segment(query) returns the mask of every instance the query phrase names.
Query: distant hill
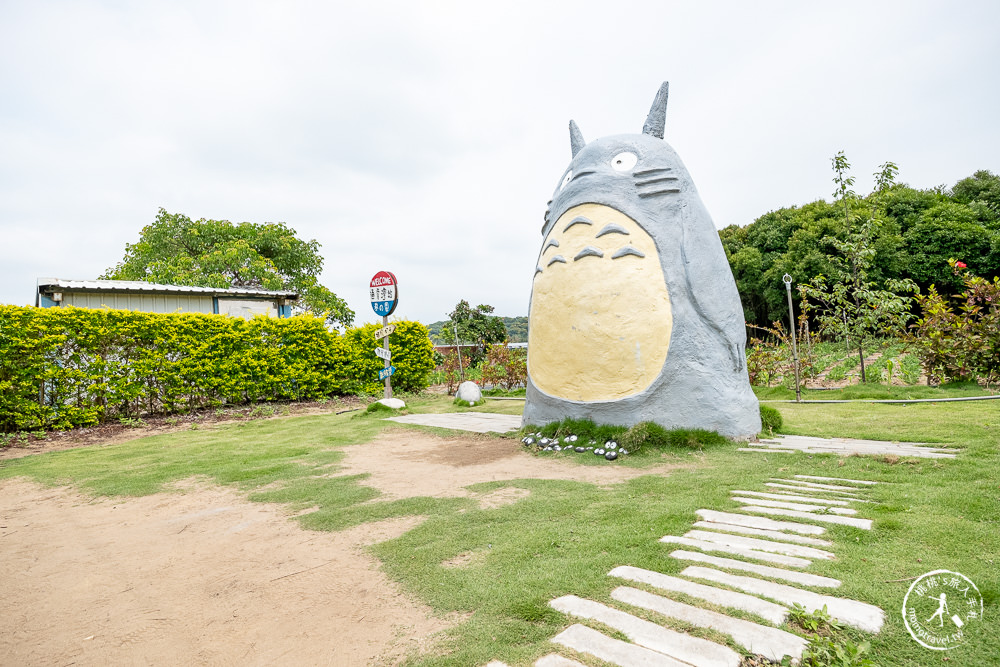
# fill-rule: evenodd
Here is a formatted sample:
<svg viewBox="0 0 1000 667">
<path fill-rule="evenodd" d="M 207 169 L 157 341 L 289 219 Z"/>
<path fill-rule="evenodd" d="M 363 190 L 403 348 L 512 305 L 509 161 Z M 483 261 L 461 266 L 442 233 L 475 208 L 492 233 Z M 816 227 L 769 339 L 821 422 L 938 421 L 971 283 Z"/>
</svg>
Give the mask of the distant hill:
<svg viewBox="0 0 1000 667">
<path fill-rule="evenodd" d="M 527 316 L 522 316 L 518 317 L 502 317 L 510 343 L 520 343 L 527 342 L 528 326 L 528 320 Z M 440 333 L 442 328 L 449 320 L 444 320 L 427 325 L 430 332 L 430 338 L 434 343 L 439 345 L 444 343 L 440 338 Z"/>
</svg>

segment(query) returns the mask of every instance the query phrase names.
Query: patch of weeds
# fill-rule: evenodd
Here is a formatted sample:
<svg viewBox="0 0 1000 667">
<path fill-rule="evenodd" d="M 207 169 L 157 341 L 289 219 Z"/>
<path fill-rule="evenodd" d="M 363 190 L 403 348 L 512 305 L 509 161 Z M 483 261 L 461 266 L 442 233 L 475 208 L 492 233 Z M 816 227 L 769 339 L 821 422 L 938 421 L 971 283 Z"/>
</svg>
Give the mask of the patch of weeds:
<svg viewBox="0 0 1000 667">
<path fill-rule="evenodd" d="M 795 604 L 791 607 L 788 617 L 788 622 L 809 633 L 830 636 L 835 632 L 843 631 L 843 625 L 831 616 L 826 605 L 821 608 L 809 613 L 801 604 Z"/>
<path fill-rule="evenodd" d="M 276 414 L 276 410 L 274 406 L 268 405 L 257 405 L 249 412 L 249 417 L 254 418 L 270 417 Z"/>
<path fill-rule="evenodd" d="M 145 421 L 141 418 L 120 417 L 118 421 L 122 425 L 128 428 L 141 428 L 147 425 Z"/>
<path fill-rule="evenodd" d="M 783 425 L 783 418 L 778 410 L 770 406 L 760 405 L 760 414 L 762 425 L 762 433 L 766 431 L 768 435 L 774 435 L 774 433 L 779 432 Z"/>
<path fill-rule="evenodd" d="M 485 404 L 486 400 L 476 401 L 471 402 L 456 397 L 453 402 L 454 405 L 461 407 L 474 407 Z"/>
<path fill-rule="evenodd" d="M 399 414 L 399 410 L 397 410 L 377 401 L 376 401 L 369 404 L 366 408 L 364 414 L 367 415 L 394 415 Z"/>
<path fill-rule="evenodd" d="M 169 426 L 175 426 L 180 423 L 180 419 L 177 417 L 168 417 L 163 422 Z"/>
<path fill-rule="evenodd" d="M 802 605 L 794 604 L 789 613 L 788 622 L 809 634 L 809 643 L 805 650 L 799 663 L 800 667 L 875 667 L 875 663 L 864 655 L 871 648 L 867 642 L 856 644 L 841 635 L 845 627 L 830 615 L 826 606 L 809 613 Z M 791 665 L 790 659 L 786 656 L 781 665 Z"/>
<path fill-rule="evenodd" d="M 26 433 L 23 432 L 19 433 L 16 432 L 12 433 L 0 433 L 0 448 L 11 447 L 19 444 L 23 440 L 25 439 Z"/>
<path fill-rule="evenodd" d="M 876 667 L 876 663 L 864 655 L 869 650 L 870 646 L 867 641 L 857 645 L 845 638 L 837 639 L 817 635 L 810 638 L 809 643 L 803 653 L 799 663 L 799 667 Z M 789 665 L 792 663 L 782 661 L 782 665 Z"/>
<path fill-rule="evenodd" d="M 591 441 L 602 444 L 610 440 L 616 442 L 631 453 L 648 450 L 675 448 L 703 450 L 706 446 L 711 446 L 730 443 L 725 437 L 715 432 L 697 429 L 683 429 L 669 430 L 658 424 L 647 421 L 628 427 L 617 425 L 600 425 L 588 420 L 567 419 L 540 427 L 528 425 L 522 430 L 522 435 L 532 435 L 540 432 L 543 437 L 554 438 L 575 435 L 583 442 Z"/>
</svg>

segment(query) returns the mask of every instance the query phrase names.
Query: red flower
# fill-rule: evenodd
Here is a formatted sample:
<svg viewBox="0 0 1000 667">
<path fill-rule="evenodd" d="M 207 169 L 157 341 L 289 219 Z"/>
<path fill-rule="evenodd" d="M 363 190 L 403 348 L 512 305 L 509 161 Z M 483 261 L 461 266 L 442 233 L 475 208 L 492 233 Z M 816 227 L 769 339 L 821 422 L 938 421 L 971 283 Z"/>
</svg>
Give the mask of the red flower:
<svg viewBox="0 0 1000 667">
<path fill-rule="evenodd" d="M 957 260 L 954 267 L 959 268 L 963 269 L 968 267 L 967 266 L 964 262 L 958 261 Z"/>
</svg>

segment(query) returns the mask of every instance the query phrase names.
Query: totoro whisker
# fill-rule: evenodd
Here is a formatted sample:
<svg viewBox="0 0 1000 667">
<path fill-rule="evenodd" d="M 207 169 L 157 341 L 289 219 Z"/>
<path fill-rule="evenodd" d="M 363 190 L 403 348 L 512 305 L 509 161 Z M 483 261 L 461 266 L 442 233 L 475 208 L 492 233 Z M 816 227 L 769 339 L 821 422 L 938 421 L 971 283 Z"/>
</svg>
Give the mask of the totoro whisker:
<svg viewBox="0 0 1000 667">
<path fill-rule="evenodd" d="M 645 258 L 645 254 L 640 251 L 632 246 L 625 246 L 617 250 L 612 256 L 612 260 L 631 255 L 641 258 Z"/>
<path fill-rule="evenodd" d="M 658 176 L 642 181 L 637 181 L 636 184 L 638 186 L 643 186 L 657 183 L 677 181 L 679 179 L 674 176 Z"/>
<path fill-rule="evenodd" d="M 593 223 L 590 219 L 583 216 L 578 216 L 574 218 L 565 226 L 563 231 L 564 233 L 572 227 L 577 224 L 581 224 L 592 225 Z"/>
<path fill-rule="evenodd" d="M 672 168 L 667 167 L 665 168 L 652 168 L 633 172 L 633 177 L 640 177 L 650 175 L 663 174 L 672 171 Z"/>
<path fill-rule="evenodd" d="M 555 255 L 548 262 L 547 266 L 550 266 L 555 263 L 566 263 L 566 259 L 561 255 Z"/>
<path fill-rule="evenodd" d="M 617 233 L 618 234 L 629 235 L 629 232 L 621 226 L 615 223 L 609 223 L 598 232 L 595 237 L 596 238 L 609 234 Z"/>
<path fill-rule="evenodd" d="M 592 246 L 587 246 L 582 250 L 574 257 L 574 261 L 577 261 L 581 259 L 586 257 L 591 256 L 602 258 L 604 255 L 602 251 Z"/>
<path fill-rule="evenodd" d="M 570 182 L 574 181 L 583 176 L 595 173 L 597 171 L 593 169 L 584 170 L 574 174 Z"/>
<path fill-rule="evenodd" d="M 675 194 L 680 192 L 680 188 L 669 188 L 640 193 L 639 194 L 639 198 L 646 198 L 655 196 L 663 194 Z"/>
</svg>

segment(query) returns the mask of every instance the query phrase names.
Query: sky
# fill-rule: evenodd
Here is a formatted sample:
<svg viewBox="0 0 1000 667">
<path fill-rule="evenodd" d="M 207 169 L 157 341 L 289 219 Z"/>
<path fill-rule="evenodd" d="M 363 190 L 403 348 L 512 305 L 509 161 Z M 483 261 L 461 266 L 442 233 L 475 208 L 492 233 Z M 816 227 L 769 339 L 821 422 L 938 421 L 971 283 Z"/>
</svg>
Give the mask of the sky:
<svg viewBox="0 0 1000 667">
<path fill-rule="evenodd" d="M 683 159 L 716 226 L 745 225 L 768 211 L 832 197 L 831 157 L 845 150 L 860 194 L 870 191 L 877 166 L 890 159 L 899 166 L 899 180 L 919 189 L 952 184 L 980 169 L 1000 172 L 999 2 L 744 2 L 606 1 L 474 3 L 465 1 L 345 2 L 174 0 L 170 2 L 0 0 L 0 304 L 33 305 L 36 278 L 94 279 L 118 262 L 161 208 L 197 219 L 286 223 L 304 239 L 317 239 L 325 262 L 320 281 L 348 302 L 360 324 L 377 320 L 368 301 L 368 282 L 378 270 L 392 271 L 400 282 L 398 317 L 429 323 L 444 319 L 460 299 L 494 306 L 496 315 L 526 316 L 544 208 L 571 158 L 567 123 L 575 118 L 586 139 L 640 131 L 660 82 L 671 82 L 665 138 Z"/>
</svg>

